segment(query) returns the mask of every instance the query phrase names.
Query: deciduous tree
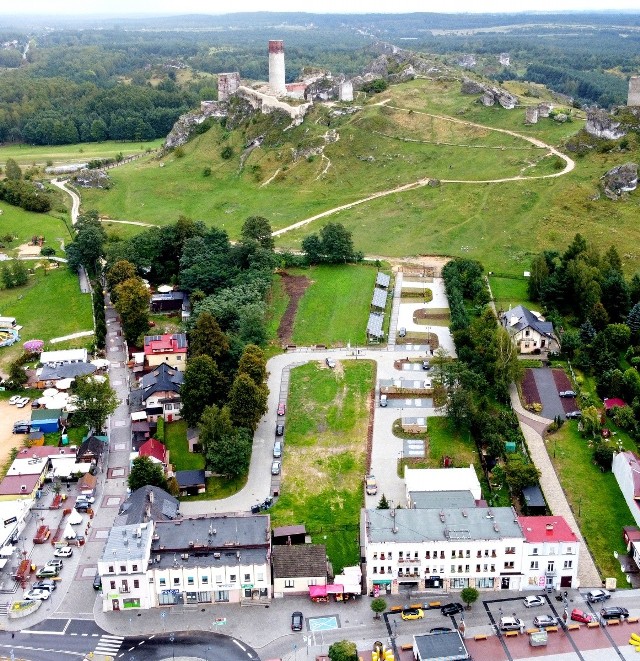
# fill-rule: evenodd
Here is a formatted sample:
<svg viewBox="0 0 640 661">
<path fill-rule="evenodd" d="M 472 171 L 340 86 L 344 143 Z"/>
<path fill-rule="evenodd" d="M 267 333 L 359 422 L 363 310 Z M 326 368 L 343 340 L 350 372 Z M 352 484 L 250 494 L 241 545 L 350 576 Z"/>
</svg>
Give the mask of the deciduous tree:
<svg viewBox="0 0 640 661">
<path fill-rule="evenodd" d="M 272 229 L 267 219 L 261 216 L 251 216 L 246 219 L 242 226 L 241 233 L 241 238 L 244 243 L 256 242 L 265 249 L 272 251 L 276 245 L 272 233 Z"/>
<path fill-rule="evenodd" d="M 238 369 L 238 374 L 246 374 L 258 385 L 263 384 L 266 379 L 266 361 L 264 353 L 262 349 L 255 345 L 247 345 L 244 350 L 239 362 Z"/>
<path fill-rule="evenodd" d="M 107 417 L 114 413 L 120 402 L 116 393 L 111 387 L 107 377 L 97 379 L 91 375 L 76 378 L 73 388 L 73 393 L 77 399 L 76 404 L 77 410 L 74 414 L 74 419 L 80 423 L 86 425 L 97 432 L 103 430 Z"/>
<path fill-rule="evenodd" d="M 235 425 L 247 428 L 254 432 L 258 422 L 267 409 L 267 390 L 265 386 L 258 385 L 246 374 L 238 374 L 233 384 L 229 394 L 229 406 L 232 420 Z"/>
<path fill-rule="evenodd" d="M 357 648 L 354 642 L 344 640 L 333 643 L 329 648 L 328 653 L 330 661 L 358 661 Z"/>
<path fill-rule="evenodd" d="M 197 426 L 205 407 L 222 402 L 225 396 L 227 387 L 227 380 L 220 371 L 215 361 L 208 355 L 200 355 L 191 358 L 188 362 L 180 392 L 182 401 L 182 415 L 190 426 Z"/>
<path fill-rule="evenodd" d="M 131 470 L 128 479 L 128 485 L 131 491 L 133 492 L 142 487 L 148 485 L 156 486 L 168 491 L 168 484 L 162 466 L 153 462 L 148 456 L 139 456 L 133 460 Z"/>
<path fill-rule="evenodd" d="M 116 299 L 114 306 L 121 318 L 124 335 L 128 343 L 135 344 L 141 336 L 149 330 L 149 313 L 150 293 L 140 277 L 133 277 L 122 282 L 115 287 Z"/>
<path fill-rule="evenodd" d="M 467 606 L 468 608 L 479 599 L 479 592 L 476 588 L 472 587 L 466 587 L 462 589 L 460 597 Z"/>
<path fill-rule="evenodd" d="M 128 279 L 136 277 L 136 266 L 127 260 L 122 259 L 115 262 L 115 263 L 107 272 L 106 277 L 107 285 L 112 295 L 112 300 L 115 304 L 115 299 L 116 295 L 114 289 L 120 284 Z"/>
<path fill-rule="evenodd" d="M 203 311 L 198 316 L 195 324 L 189 333 L 189 350 L 190 356 L 207 355 L 211 357 L 214 361 L 218 361 L 221 357 L 229 351 L 229 342 L 225 333 L 223 333 L 216 319 L 207 311 Z"/>
</svg>

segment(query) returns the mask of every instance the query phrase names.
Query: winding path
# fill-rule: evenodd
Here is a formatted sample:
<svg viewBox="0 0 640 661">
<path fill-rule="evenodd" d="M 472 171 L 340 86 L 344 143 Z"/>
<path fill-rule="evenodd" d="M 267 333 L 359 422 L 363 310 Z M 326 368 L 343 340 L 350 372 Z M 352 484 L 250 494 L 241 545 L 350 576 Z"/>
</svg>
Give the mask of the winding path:
<svg viewBox="0 0 640 661">
<path fill-rule="evenodd" d="M 441 179 L 440 184 L 475 184 L 502 183 L 516 181 L 556 178 L 569 173 L 575 168 L 575 162 L 571 158 L 554 147 L 536 138 L 530 137 L 511 130 L 484 126 L 480 124 L 447 116 L 434 114 L 418 111 L 413 111 L 414 114 L 419 114 L 429 117 L 472 127 L 505 134 L 524 140 L 541 149 L 545 149 L 565 162 L 565 167 L 560 171 L 554 173 L 541 175 L 517 175 L 498 179 L 480 180 Z M 366 197 L 328 210 L 273 232 L 273 236 L 278 236 L 306 225 L 314 221 L 354 207 L 386 196 L 419 188 L 428 185 L 434 178 L 427 177 L 392 189 L 378 192 Z M 389 105 L 385 101 L 375 105 L 382 105 L 397 110 L 409 112 L 407 109 Z"/>
<path fill-rule="evenodd" d="M 71 196 L 72 200 L 71 216 L 71 220 L 72 226 L 76 224 L 79 213 L 80 205 L 80 197 L 72 190 L 65 185 L 68 180 L 53 179 L 51 182 L 52 184 L 60 189 L 64 192 Z"/>
</svg>

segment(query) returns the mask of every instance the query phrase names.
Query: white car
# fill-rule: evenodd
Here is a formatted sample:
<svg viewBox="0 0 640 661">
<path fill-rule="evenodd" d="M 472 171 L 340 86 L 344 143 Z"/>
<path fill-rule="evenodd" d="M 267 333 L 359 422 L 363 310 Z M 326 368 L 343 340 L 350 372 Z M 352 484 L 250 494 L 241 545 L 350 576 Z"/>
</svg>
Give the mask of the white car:
<svg viewBox="0 0 640 661">
<path fill-rule="evenodd" d="M 524 598 L 524 604 L 527 608 L 540 606 L 545 605 L 546 602 L 543 596 L 538 595 L 535 596 L 528 596 Z"/>
<path fill-rule="evenodd" d="M 19 408 L 23 408 L 30 402 L 30 398 L 28 397 L 21 397 L 16 403 L 16 407 Z"/>
<path fill-rule="evenodd" d="M 22 398 L 20 395 L 13 395 L 8 401 L 8 402 L 10 405 L 14 405 L 18 403 Z"/>
<path fill-rule="evenodd" d="M 65 558 L 70 557 L 73 555 L 73 551 L 71 547 L 70 546 L 66 546 L 64 547 L 55 549 L 54 552 L 54 557 L 60 557 Z"/>
<path fill-rule="evenodd" d="M 23 595 L 26 600 L 48 600 L 51 594 L 49 590 L 39 589 L 31 589 Z"/>
</svg>

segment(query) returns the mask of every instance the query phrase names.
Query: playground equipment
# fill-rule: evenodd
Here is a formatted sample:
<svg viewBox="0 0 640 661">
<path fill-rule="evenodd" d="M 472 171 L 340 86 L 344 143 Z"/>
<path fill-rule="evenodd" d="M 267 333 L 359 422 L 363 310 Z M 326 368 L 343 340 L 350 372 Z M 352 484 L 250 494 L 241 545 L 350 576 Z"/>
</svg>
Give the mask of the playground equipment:
<svg viewBox="0 0 640 661">
<path fill-rule="evenodd" d="M 379 640 L 374 643 L 372 654 L 372 661 L 394 661 L 395 657 L 393 652 L 391 649 L 387 649 Z M 640 639 L 638 643 L 640 646 Z"/>
<path fill-rule="evenodd" d="M 635 649 L 636 652 L 640 652 L 640 635 L 636 634 L 637 633 L 632 633 L 629 640 L 629 645 L 632 645 Z"/>
<path fill-rule="evenodd" d="M 8 328 L 4 328 L 0 330 L 0 347 L 10 346 L 17 342 L 20 338 L 17 330 Z"/>
</svg>

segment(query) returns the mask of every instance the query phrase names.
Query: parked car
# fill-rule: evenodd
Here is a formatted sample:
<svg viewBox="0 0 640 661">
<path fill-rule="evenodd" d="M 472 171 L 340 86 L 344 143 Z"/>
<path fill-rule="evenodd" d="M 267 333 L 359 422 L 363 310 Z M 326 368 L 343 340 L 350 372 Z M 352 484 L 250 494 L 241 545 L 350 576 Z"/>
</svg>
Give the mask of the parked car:
<svg viewBox="0 0 640 661">
<path fill-rule="evenodd" d="M 433 634 L 449 632 L 453 630 L 452 629 L 448 627 L 434 627 L 429 630 L 429 633 Z"/>
<path fill-rule="evenodd" d="M 15 395 L 11 397 L 10 397 L 8 401 L 8 402 L 10 405 L 14 405 L 23 398 L 19 395 Z"/>
<path fill-rule="evenodd" d="M 276 425 L 275 434 L 277 436 L 283 436 L 284 434 L 284 430 L 285 428 L 283 423 L 279 423 Z"/>
<path fill-rule="evenodd" d="M 59 558 L 48 560 L 45 566 L 46 567 L 53 567 L 58 569 L 59 572 L 62 569 L 63 565 L 63 560 Z"/>
<path fill-rule="evenodd" d="M 54 556 L 60 558 L 67 558 L 73 556 L 73 549 L 69 546 L 63 546 L 65 547 L 58 548 L 54 550 Z"/>
<path fill-rule="evenodd" d="M 386 394 L 381 394 L 380 396 L 379 405 L 382 407 L 386 407 L 388 403 L 388 398 Z"/>
<path fill-rule="evenodd" d="M 591 603 L 595 603 L 605 601 L 611 597 L 611 593 L 604 589 L 595 589 L 590 591 L 586 595 L 587 601 Z"/>
<path fill-rule="evenodd" d="M 367 495 L 373 495 L 377 494 L 377 483 L 374 475 L 370 474 L 365 477 L 365 487 Z"/>
<path fill-rule="evenodd" d="M 523 629 L 525 627 L 524 622 L 520 619 L 516 617 L 509 616 L 501 617 L 500 623 L 500 627 L 501 631 L 515 631 Z"/>
<path fill-rule="evenodd" d="M 23 408 L 32 400 L 28 397 L 23 397 L 18 401 L 16 403 L 16 407 L 19 408 Z"/>
<path fill-rule="evenodd" d="M 546 614 L 544 615 L 536 616 L 533 621 L 535 627 L 543 628 L 551 626 L 555 626 L 559 623 L 556 617 Z"/>
<path fill-rule="evenodd" d="M 629 611 L 625 608 L 614 606 L 610 607 L 606 607 L 601 609 L 600 614 L 602 618 L 606 620 L 613 619 L 621 619 L 629 617 Z"/>
<path fill-rule="evenodd" d="M 282 454 L 282 445 L 281 441 L 277 440 L 276 440 L 274 444 L 273 451 L 273 457 L 276 458 L 281 458 Z"/>
<path fill-rule="evenodd" d="M 562 398 L 575 398 L 577 395 L 575 391 L 571 390 L 568 390 L 564 391 L 560 391 L 558 395 Z"/>
<path fill-rule="evenodd" d="M 53 566 L 46 566 L 39 569 L 36 573 L 36 578 L 40 579 L 47 578 L 53 578 L 58 576 L 60 572 L 58 568 Z"/>
<path fill-rule="evenodd" d="M 594 619 L 592 615 L 587 613 L 580 609 L 575 608 L 571 612 L 570 619 L 577 622 L 588 623 L 593 621 Z"/>
<path fill-rule="evenodd" d="M 569 419 L 580 419 L 582 416 L 582 412 L 579 410 L 575 410 L 566 413 L 566 418 Z"/>
<path fill-rule="evenodd" d="M 14 423 L 13 428 L 13 434 L 25 434 L 30 432 L 31 426 L 30 422 L 26 421 L 19 421 Z"/>
<path fill-rule="evenodd" d="M 401 613 L 401 618 L 404 620 L 415 620 L 424 618 L 424 613 L 422 609 L 418 608 L 410 608 L 408 609 L 404 609 Z"/>
<path fill-rule="evenodd" d="M 426 371 L 430 370 L 431 368 L 430 362 L 427 360 L 423 361 L 422 362 L 422 369 Z"/>
<path fill-rule="evenodd" d="M 302 631 L 304 618 L 302 612 L 297 611 L 292 613 L 291 618 L 291 631 Z"/>
<path fill-rule="evenodd" d="M 26 600 L 47 600 L 51 595 L 49 590 L 31 589 L 23 595 Z"/>
<path fill-rule="evenodd" d="M 454 602 L 443 605 L 441 608 L 441 614 L 446 616 L 447 615 L 452 615 L 463 612 L 463 607 L 461 603 L 455 602 Z"/>
<path fill-rule="evenodd" d="M 432 387 L 432 381 L 429 377 L 429 379 L 425 379 L 423 383 L 423 388 L 427 389 L 431 389 Z"/>
<path fill-rule="evenodd" d="M 336 367 L 336 361 L 332 358 L 327 357 L 325 361 L 327 366 L 332 369 Z"/>
<path fill-rule="evenodd" d="M 527 596 L 524 600 L 524 604 L 527 608 L 545 605 L 546 601 L 543 596 L 538 595 L 533 596 Z"/>
<path fill-rule="evenodd" d="M 94 590 L 99 590 L 99 592 L 102 588 L 101 578 L 100 574 L 97 571 L 96 573 L 93 580 L 93 586 Z"/>
<path fill-rule="evenodd" d="M 56 581 L 50 580 L 40 580 L 42 581 L 37 581 L 32 585 L 32 589 L 47 590 L 51 592 L 56 589 L 57 585 Z"/>
<path fill-rule="evenodd" d="M 281 470 L 281 462 L 279 461 L 274 461 L 272 462 L 271 473 L 273 475 L 279 475 Z"/>
<path fill-rule="evenodd" d="M 284 402 L 280 402 L 278 406 L 277 413 L 278 416 L 284 416 L 286 411 L 286 405 Z"/>
<path fill-rule="evenodd" d="M 406 328 L 404 327 L 400 327 L 398 331 L 398 336 L 401 337 L 405 337 L 406 335 Z"/>
<path fill-rule="evenodd" d="M 95 503 L 95 496 L 88 494 L 81 493 L 81 494 L 77 496 L 76 501 L 85 501 L 91 504 Z"/>
</svg>

